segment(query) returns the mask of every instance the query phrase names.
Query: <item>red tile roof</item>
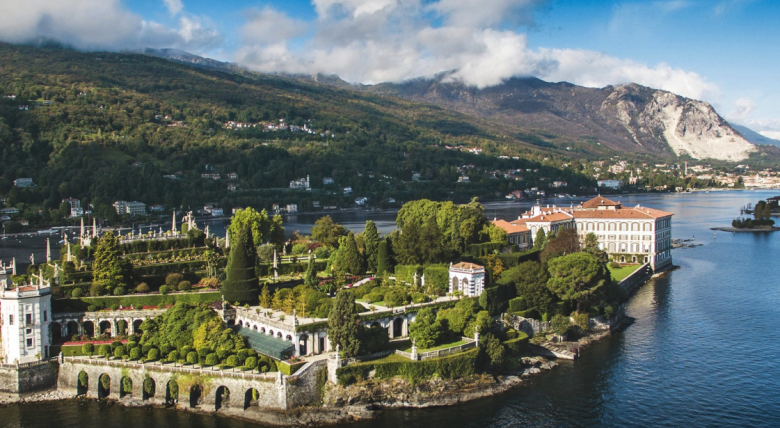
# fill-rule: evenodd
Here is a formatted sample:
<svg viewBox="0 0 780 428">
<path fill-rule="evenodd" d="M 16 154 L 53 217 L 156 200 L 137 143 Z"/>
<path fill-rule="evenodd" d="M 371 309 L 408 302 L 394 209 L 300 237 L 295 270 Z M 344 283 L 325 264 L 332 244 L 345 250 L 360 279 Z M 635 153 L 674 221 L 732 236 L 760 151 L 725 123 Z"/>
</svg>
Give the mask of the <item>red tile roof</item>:
<svg viewBox="0 0 780 428">
<path fill-rule="evenodd" d="M 620 207 L 621 205 L 620 203 L 608 199 L 599 195 L 596 197 L 581 204 L 581 208 L 586 209 L 595 209 L 601 206 L 611 206 Z"/>
<path fill-rule="evenodd" d="M 522 233 L 531 231 L 524 225 L 524 220 L 518 221 L 508 222 L 504 220 L 497 220 L 490 222 L 500 228 L 504 230 L 508 234 Z"/>
<path fill-rule="evenodd" d="M 462 263 L 455 264 L 450 267 L 453 268 L 467 270 L 472 270 L 476 271 L 480 270 L 484 270 L 484 267 L 473 263 L 464 262 L 460 262 Z"/>
<path fill-rule="evenodd" d="M 636 208 L 624 208 L 613 210 L 576 210 L 572 213 L 575 219 L 656 219 L 674 215 L 671 213 L 660 210 L 644 207 L 638 207 Z"/>
</svg>

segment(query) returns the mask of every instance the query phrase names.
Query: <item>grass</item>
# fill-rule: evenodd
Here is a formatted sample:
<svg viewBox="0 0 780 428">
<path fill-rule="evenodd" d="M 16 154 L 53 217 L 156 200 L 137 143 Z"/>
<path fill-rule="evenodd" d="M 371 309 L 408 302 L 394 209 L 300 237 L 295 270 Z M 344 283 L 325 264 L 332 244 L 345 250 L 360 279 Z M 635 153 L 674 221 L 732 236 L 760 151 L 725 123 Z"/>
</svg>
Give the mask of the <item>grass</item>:
<svg viewBox="0 0 780 428">
<path fill-rule="evenodd" d="M 397 354 L 391 354 L 383 358 L 375 360 L 371 360 L 372 363 L 380 363 L 401 362 L 408 362 L 412 360 L 407 359 L 407 358 Z"/>
<path fill-rule="evenodd" d="M 642 265 L 637 264 L 635 265 L 629 265 L 623 266 L 616 268 L 609 268 L 612 278 L 617 282 L 621 281 L 634 272 Z"/>
<path fill-rule="evenodd" d="M 454 347 L 468 343 L 461 340 L 460 341 L 442 344 L 442 345 L 431 347 L 433 348 L 422 349 L 418 349 L 418 353 L 421 353 L 434 351 Z M 409 353 L 411 352 L 411 347 L 402 351 Z"/>
</svg>

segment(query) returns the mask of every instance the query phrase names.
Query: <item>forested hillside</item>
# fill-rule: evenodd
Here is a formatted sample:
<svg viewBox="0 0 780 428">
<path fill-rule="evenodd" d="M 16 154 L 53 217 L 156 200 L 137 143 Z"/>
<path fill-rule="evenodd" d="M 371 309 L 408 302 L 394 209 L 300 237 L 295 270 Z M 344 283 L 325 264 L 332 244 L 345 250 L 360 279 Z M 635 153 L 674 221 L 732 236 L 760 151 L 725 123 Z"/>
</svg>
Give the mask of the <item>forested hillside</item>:
<svg viewBox="0 0 780 428">
<path fill-rule="evenodd" d="M 187 208 L 214 201 L 226 208 L 250 205 L 266 209 L 273 203 L 298 203 L 301 210 L 310 208 L 313 200 L 335 205 L 350 205 L 356 196 L 367 196 L 372 205 L 381 205 L 391 197 L 399 201 L 420 198 L 467 200 L 472 196 L 502 197 L 508 191 L 538 185 L 541 180 L 565 179 L 573 190 L 593 183 L 572 169 L 559 170 L 542 158 L 563 160 L 557 147 L 539 147 L 518 138 L 502 135 L 476 118 L 413 102 L 325 86 L 298 79 L 247 73 L 235 74 L 193 67 L 139 54 L 91 53 L 0 44 L 0 146 L 2 150 L 0 194 L 8 197 L 7 205 L 29 209 L 41 205 L 45 208 L 39 222 L 57 221 L 62 198 L 74 197 L 94 204 L 97 216 L 113 217 L 112 201 L 120 199 Z M 310 175 L 313 192 L 287 190 L 290 181 Z M 524 175 L 521 182 L 493 172 L 535 168 L 539 171 Z M 21 177 L 32 177 L 37 187 L 29 189 L 15 188 L 12 181 Z M 230 121 L 257 125 L 237 131 L 224 125 Z M 283 124 L 300 131 L 264 129 Z M 468 154 L 466 148 L 483 148 L 483 155 Z M 471 175 L 469 184 L 458 183 L 458 176 Z M 333 177 L 334 183 L 323 187 L 322 177 Z M 345 196 L 340 189 L 351 186 L 354 193 Z M 201 178 L 203 173 L 220 174 L 219 178 Z M 419 173 L 419 182 L 411 180 L 414 173 Z M 226 179 L 234 171 L 239 178 Z"/>
</svg>

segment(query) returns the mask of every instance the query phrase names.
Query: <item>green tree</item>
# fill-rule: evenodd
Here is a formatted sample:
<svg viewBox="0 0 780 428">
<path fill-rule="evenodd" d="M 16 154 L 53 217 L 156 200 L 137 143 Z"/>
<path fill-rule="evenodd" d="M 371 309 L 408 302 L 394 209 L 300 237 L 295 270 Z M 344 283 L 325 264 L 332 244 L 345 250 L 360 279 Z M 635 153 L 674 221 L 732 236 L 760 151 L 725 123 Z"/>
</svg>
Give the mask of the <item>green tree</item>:
<svg viewBox="0 0 780 428">
<path fill-rule="evenodd" d="M 418 347 L 422 349 L 431 348 L 439 337 L 442 329 L 440 322 L 431 308 L 423 308 L 418 311 L 414 322 L 409 325 L 409 337 L 416 341 Z"/>
<path fill-rule="evenodd" d="M 304 280 L 304 284 L 310 287 L 315 287 L 318 285 L 318 281 L 317 274 L 314 261 L 310 259 L 305 273 Z"/>
<path fill-rule="evenodd" d="M 496 369 L 502 368 L 506 362 L 506 349 L 499 339 L 491 334 L 485 334 L 480 340 L 480 347 L 487 357 L 491 368 Z"/>
<path fill-rule="evenodd" d="M 551 327 L 554 333 L 559 336 L 562 336 L 566 334 L 571 326 L 570 318 L 560 314 L 556 314 L 551 321 Z"/>
<path fill-rule="evenodd" d="M 767 204 L 764 205 L 763 214 L 763 218 L 766 220 L 770 220 L 771 218 L 771 205 L 767 203 Z"/>
<path fill-rule="evenodd" d="M 366 223 L 363 235 L 365 243 L 365 250 L 364 254 L 366 259 L 366 266 L 368 271 L 376 273 L 378 268 L 378 248 L 381 240 L 378 233 L 376 225 L 372 220 L 368 220 Z"/>
<path fill-rule="evenodd" d="M 502 276 L 502 282 L 514 284 L 517 292 L 517 297 L 523 299 L 529 309 L 533 308 L 542 313 L 550 311 L 556 296 L 547 288 L 548 275 L 547 272 L 539 262 L 531 261 L 527 261 L 505 271 Z"/>
<path fill-rule="evenodd" d="M 594 256 L 601 263 L 607 264 L 608 260 L 608 256 L 607 253 L 599 248 L 599 244 L 597 235 L 590 231 L 585 237 L 583 244 L 582 250 Z"/>
<path fill-rule="evenodd" d="M 345 358 L 355 357 L 359 352 L 361 347 L 360 336 L 360 319 L 355 305 L 353 292 L 346 290 L 341 290 L 337 294 L 328 316 L 328 335 L 330 340 L 334 347 L 338 345 Z"/>
<path fill-rule="evenodd" d="M 543 250 L 545 247 L 547 242 L 547 238 L 544 229 L 540 228 L 537 232 L 533 242 L 533 246 L 532 249 L 535 250 Z"/>
<path fill-rule="evenodd" d="M 573 301 L 577 303 L 577 310 L 580 311 L 583 305 L 591 299 L 598 298 L 606 291 L 605 286 L 610 279 L 609 273 L 605 266 L 590 254 L 582 252 L 560 257 L 549 261 L 548 266 L 549 278 L 546 286 L 563 301 Z"/>
<path fill-rule="evenodd" d="M 228 230 L 231 238 L 236 235 L 242 231 L 244 227 L 248 227 L 251 231 L 252 237 L 252 242 L 258 245 L 268 241 L 278 246 L 284 244 L 284 230 L 280 216 L 275 216 L 271 219 L 265 209 L 259 212 L 249 206 L 248 208 L 238 210 L 231 220 L 231 223 Z M 233 244 L 232 238 L 231 240 L 231 247 Z"/>
<path fill-rule="evenodd" d="M 379 242 L 377 253 L 377 262 L 376 275 L 380 276 L 388 271 L 389 267 L 388 243 L 386 239 Z"/>
<path fill-rule="evenodd" d="M 112 292 L 117 287 L 126 287 L 130 280 L 132 269 L 130 262 L 122 258 L 117 237 L 110 230 L 98 239 L 93 266 L 93 276 L 95 283 L 100 284 L 107 291 Z"/>
<path fill-rule="evenodd" d="M 330 216 L 324 216 L 317 220 L 311 230 L 313 239 L 331 248 L 338 248 L 339 244 L 339 238 L 347 235 L 347 229 L 343 226 L 334 222 Z"/>
<path fill-rule="evenodd" d="M 420 258 L 422 262 L 427 264 L 439 262 L 443 256 L 441 243 L 442 239 L 442 235 L 440 230 L 434 217 L 430 216 L 425 222 L 420 232 L 420 252 Z"/>
<path fill-rule="evenodd" d="M 421 237 L 421 228 L 416 222 L 410 221 L 403 226 L 400 232 L 393 241 L 393 248 L 396 254 L 396 259 L 399 264 L 421 264 L 423 260 L 423 245 Z"/>
<path fill-rule="evenodd" d="M 259 293 L 258 279 L 255 273 L 256 249 L 253 240 L 253 235 L 249 226 L 245 225 L 235 233 L 231 233 L 231 248 L 226 269 L 226 278 L 221 289 L 223 298 L 228 302 L 253 303 L 257 301 Z"/>
<path fill-rule="evenodd" d="M 365 271 L 363 256 L 359 253 L 355 239 L 355 235 L 350 231 L 347 235 L 344 248 L 342 249 L 343 253 L 343 271 L 355 275 L 363 274 Z"/>
</svg>

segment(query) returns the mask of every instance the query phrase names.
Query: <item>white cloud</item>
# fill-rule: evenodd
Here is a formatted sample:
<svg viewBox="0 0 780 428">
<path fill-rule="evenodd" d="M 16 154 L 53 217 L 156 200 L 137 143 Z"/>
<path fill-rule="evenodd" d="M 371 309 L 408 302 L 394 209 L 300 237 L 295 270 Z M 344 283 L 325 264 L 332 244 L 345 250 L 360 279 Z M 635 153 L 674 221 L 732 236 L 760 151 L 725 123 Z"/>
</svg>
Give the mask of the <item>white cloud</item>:
<svg viewBox="0 0 780 428">
<path fill-rule="evenodd" d="M 240 32 L 242 38 L 246 43 L 251 44 L 276 43 L 280 41 L 285 41 L 300 36 L 306 31 L 307 25 L 304 21 L 294 19 L 269 7 L 260 10 L 254 9 L 247 11 L 247 22 L 241 27 Z"/>
<path fill-rule="evenodd" d="M 0 40 L 13 43 L 37 42 L 43 40 L 56 40 L 80 49 L 93 50 L 102 49 L 111 50 L 134 49 L 149 47 L 168 47 L 201 51 L 203 47 L 214 46 L 221 42 L 222 37 L 214 30 L 205 27 L 203 19 L 191 16 L 179 18 L 179 28 L 172 28 L 153 21 L 148 21 L 128 10 L 120 0 L 27 0 L 23 6 L 5 8 L 0 16 Z"/>
<path fill-rule="evenodd" d="M 163 0 L 164 3 L 170 14 L 174 16 L 180 13 L 183 9 L 183 4 L 181 0 Z"/>
<path fill-rule="evenodd" d="M 728 119 L 736 122 L 745 121 L 751 117 L 756 106 L 755 102 L 748 98 L 740 98 L 735 101 L 731 111 L 727 115 Z"/>
</svg>

